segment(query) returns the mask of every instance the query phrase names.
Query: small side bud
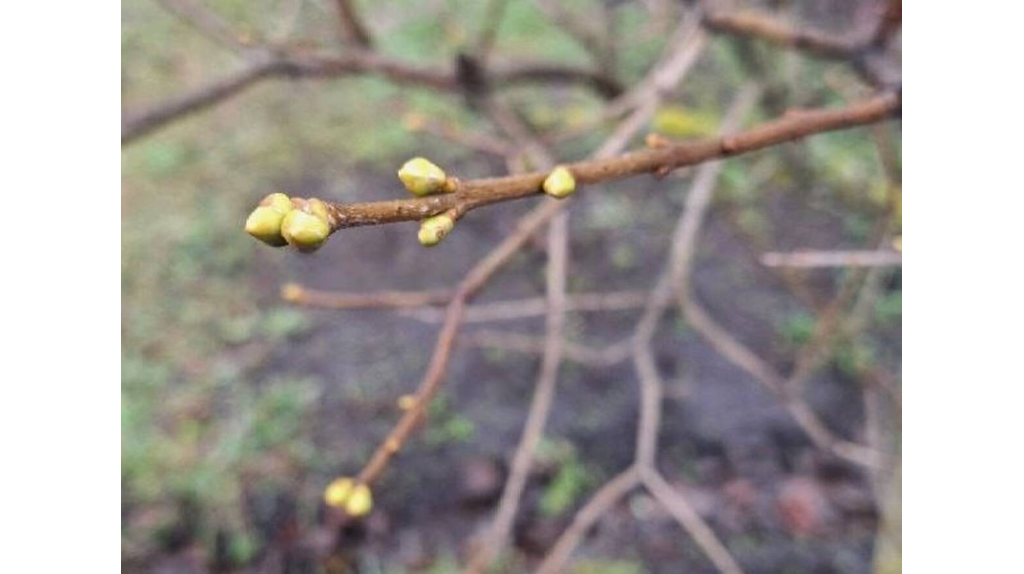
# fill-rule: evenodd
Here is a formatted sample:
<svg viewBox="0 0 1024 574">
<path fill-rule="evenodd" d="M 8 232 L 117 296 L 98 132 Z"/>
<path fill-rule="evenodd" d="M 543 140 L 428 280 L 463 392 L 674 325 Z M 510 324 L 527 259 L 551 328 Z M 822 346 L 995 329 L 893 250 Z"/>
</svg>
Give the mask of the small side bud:
<svg viewBox="0 0 1024 574">
<path fill-rule="evenodd" d="M 422 196 L 449 191 L 446 185 L 447 175 L 442 169 L 425 158 L 417 157 L 406 162 L 398 172 L 398 177 L 409 191 L 415 195 Z"/>
<path fill-rule="evenodd" d="M 418 240 L 423 246 L 430 247 L 436 245 L 453 230 L 455 222 L 453 218 L 447 214 L 441 214 L 426 219 L 422 221 L 418 235 Z"/>
<path fill-rule="evenodd" d="M 277 247 L 284 246 L 286 242 L 281 232 L 284 217 L 293 209 L 291 199 L 283 193 L 274 193 L 265 197 L 260 203 L 257 208 L 252 211 L 246 220 L 245 227 L 246 232 L 266 244 Z"/>
<path fill-rule="evenodd" d="M 320 248 L 326 241 L 330 233 L 326 205 L 318 199 L 311 199 L 303 202 L 300 207 L 289 212 L 282 221 L 281 234 L 289 245 L 304 253 L 312 252 Z"/>
<path fill-rule="evenodd" d="M 552 170 L 543 183 L 543 189 L 545 193 L 553 197 L 560 199 L 564 198 L 574 193 L 576 186 L 575 180 L 571 172 L 565 166 L 560 166 Z"/>
</svg>

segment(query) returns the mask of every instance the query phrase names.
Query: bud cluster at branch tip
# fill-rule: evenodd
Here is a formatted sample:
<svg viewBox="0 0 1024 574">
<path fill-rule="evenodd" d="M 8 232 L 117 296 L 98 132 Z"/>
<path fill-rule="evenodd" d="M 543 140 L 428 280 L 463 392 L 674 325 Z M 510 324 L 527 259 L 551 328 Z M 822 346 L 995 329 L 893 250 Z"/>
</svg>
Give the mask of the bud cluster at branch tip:
<svg viewBox="0 0 1024 574">
<path fill-rule="evenodd" d="M 575 180 L 569 169 L 563 166 L 559 166 L 552 170 L 543 183 L 543 190 L 548 195 L 560 199 L 567 197 L 575 192 L 576 184 Z"/>
<path fill-rule="evenodd" d="M 339 477 L 330 483 L 324 491 L 324 501 L 329 506 L 344 509 L 346 513 L 353 517 L 362 517 L 369 513 L 372 509 L 373 504 L 371 491 L 367 485 L 357 482 L 349 477 Z"/>
<path fill-rule="evenodd" d="M 418 237 L 419 242 L 424 246 L 429 247 L 436 245 L 453 230 L 455 222 L 451 216 L 445 213 L 434 216 L 421 221 Z"/>
<path fill-rule="evenodd" d="M 314 199 L 297 200 L 297 207 L 287 214 L 282 222 L 281 234 L 287 243 L 299 251 L 305 253 L 313 252 L 321 247 L 328 238 L 330 231 L 327 208 L 323 201 L 313 198 Z"/>
<path fill-rule="evenodd" d="M 285 216 L 294 209 L 291 199 L 285 193 L 274 193 L 265 197 L 247 218 L 245 225 L 246 232 L 266 244 L 277 247 L 283 246 L 287 243 L 281 233 L 282 225 Z"/>
<path fill-rule="evenodd" d="M 405 162 L 398 172 L 398 176 L 406 188 L 414 195 L 423 196 L 454 191 L 454 186 L 442 169 L 425 158 L 418 157 Z"/>
</svg>

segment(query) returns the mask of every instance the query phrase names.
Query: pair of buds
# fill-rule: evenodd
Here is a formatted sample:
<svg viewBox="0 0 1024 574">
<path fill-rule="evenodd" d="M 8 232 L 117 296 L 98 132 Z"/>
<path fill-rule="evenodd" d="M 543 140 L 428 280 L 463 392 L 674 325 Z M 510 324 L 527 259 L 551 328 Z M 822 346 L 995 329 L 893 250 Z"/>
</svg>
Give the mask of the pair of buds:
<svg viewBox="0 0 1024 574">
<path fill-rule="evenodd" d="M 360 483 L 349 477 L 339 477 L 330 483 L 324 491 L 324 500 L 327 505 L 338 508 L 343 508 L 347 514 L 353 517 L 360 517 L 369 513 L 373 506 L 371 489 L 367 485 Z"/>
<path fill-rule="evenodd" d="M 458 182 L 448 177 L 442 169 L 425 158 L 417 157 L 406 162 L 398 172 L 398 176 L 408 190 L 415 195 L 424 196 L 439 193 L 446 193 L 455 191 Z M 575 191 L 576 184 L 575 179 L 570 170 L 564 166 L 558 166 L 549 173 L 542 185 L 543 191 L 550 196 L 561 199 L 570 195 Z"/>
<path fill-rule="evenodd" d="M 326 203 L 318 199 L 291 198 L 283 193 L 274 193 L 265 197 L 247 219 L 245 229 L 252 236 L 272 246 L 279 247 L 288 244 L 300 251 L 308 253 L 314 251 L 323 245 L 330 233 L 330 227 Z"/>
<path fill-rule="evenodd" d="M 450 193 L 456 191 L 457 181 L 447 176 L 443 169 L 423 157 L 416 157 L 406 162 L 398 171 L 398 177 L 409 192 L 420 197 L 441 193 Z M 418 241 L 424 246 L 430 247 L 436 245 L 453 230 L 456 218 L 450 213 L 443 213 L 422 220 L 418 234 Z"/>
<path fill-rule="evenodd" d="M 425 158 L 417 157 L 406 162 L 398 172 L 398 177 L 409 191 L 418 196 L 424 196 L 439 193 L 453 192 L 457 186 L 457 182 L 449 178 L 443 170 Z M 453 230 L 456 218 L 450 213 L 444 213 L 422 220 L 418 236 L 419 242 L 424 246 L 431 247 L 436 245 Z M 575 191 L 575 180 L 569 169 L 559 165 L 545 179 L 542 185 L 543 191 L 550 196 L 560 199 L 567 197 Z"/>
</svg>

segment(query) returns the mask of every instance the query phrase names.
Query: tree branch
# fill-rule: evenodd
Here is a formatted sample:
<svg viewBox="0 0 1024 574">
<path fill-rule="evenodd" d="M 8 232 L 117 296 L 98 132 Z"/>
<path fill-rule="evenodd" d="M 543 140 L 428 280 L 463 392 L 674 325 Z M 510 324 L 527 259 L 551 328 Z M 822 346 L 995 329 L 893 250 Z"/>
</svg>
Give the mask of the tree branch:
<svg viewBox="0 0 1024 574">
<path fill-rule="evenodd" d="M 744 132 L 658 148 L 631 152 L 618 156 L 567 164 L 578 185 L 602 183 L 645 173 L 664 175 L 673 169 L 702 163 L 709 160 L 747 153 L 819 133 L 874 123 L 900 114 L 900 95 L 888 93 L 880 95 L 837 109 L 790 111 L 781 118 Z M 418 220 L 454 209 L 465 212 L 487 205 L 529 197 L 542 193 L 541 186 L 547 172 L 533 172 L 526 174 L 467 181 L 456 181 L 452 193 L 416 198 L 349 204 L 326 202 L 332 233 L 344 228 Z"/>
<path fill-rule="evenodd" d="M 126 114 L 122 121 L 122 144 L 126 144 L 174 120 L 208 108 L 225 100 L 262 80 L 275 77 L 325 79 L 361 74 L 380 75 L 396 83 L 412 85 L 454 93 L 461 89 L 454 71 L 438 67 L 412 65 L 370 51 L 354 50 L 341 55 L 266 53 L 255 63 L 240 72 L 154 106 L 147 110 L 133 114 Z M 591 85 L 603 93 L 618 87 L 599 73 L 566 65 L 543 63 L 515 63 L 495 68 L 488 76 L 489 85 L 502 86 L 539 82 L 546 83 L 561 82 Z"/>
<path fill-rule="evenodd" d="M 201 87 L 191 92 L 165 102 L 142 112 L 122 116 L 121 126 L 122 130 L 121 143 L 126 144 L 175 120 L 211 107 L 237 94 L 265 78 L 281 72 L 280 61 L 265 60 L 251 65 L 231 75 Z"/>
<path fill-rule="evenodd" d="M 822 251 L 807 250 L 791 252 L 769 252 L 762 255 L 760 261 L 764 266 L 771 267 L 818 268 L 823 267 L 873 267 L 900 266 L 902 261 L 902 254 L 895 251 L 883 250 L 839 251 Z"/>
</svg>

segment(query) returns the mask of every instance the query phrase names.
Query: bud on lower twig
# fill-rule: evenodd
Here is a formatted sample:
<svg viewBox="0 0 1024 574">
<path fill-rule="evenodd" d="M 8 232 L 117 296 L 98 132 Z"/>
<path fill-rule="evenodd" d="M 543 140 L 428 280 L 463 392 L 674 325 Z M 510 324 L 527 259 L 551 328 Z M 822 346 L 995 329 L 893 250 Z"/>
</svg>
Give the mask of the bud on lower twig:
<svg viewBox="0 0 1024 574">
<path fill-rule="evenodd" d="M 288 213 L 282 222 L 281 234 L 288 243 L 299 251 L 306 253 L 314 251 L 320 248 L 326 240 L 330 233 L 330 226 L 328 221 L 326 205 L 320 200 L 315 199 L 300 200 L 300 206 Z"/>
<path fill-rule="evenodd" d="M 287 244 L 281 233 L 282 223 L 286 215 L 294 209 L 291 200 L 285 193 L 274 193 L 265 197 L 260 203 L 257 208 L 252 211 L 246 220 L 245 227 L 246 232 L 259 240 L 272 246 L 279 247 Z"/>
<path fill-rule="evenodd" d="M 442 169 L 425 158 L 417 157 L 406 162 L 398 172 L 398 177 L 409 191 L 415 195 L 422 196 L 443 192 L 450 191 L 446 185 L 447 175 Z"/>
<path fill-rule="evenodd" d="M 565 166 L 559 166 L 552 170 L 543 183 L 543 189 L 545 193 L 553 197 L 560 199 L 564 198 L 574 193 L 576 185 L 575 179 L 570 171 Z"/>
<path fill-rule="evenodd" d="M 369 513 L 372 508 L 372 493 L 367 485 L 359 483 L 348 477 L 340 477 L 330 483 L 324 492 L 324 499 L 326 504 L 333 507 L 344 508 L 349 515 L 355 517 L 360 517 Z"/>
<path fill-rule="evenodd" d="M 453 230 L 455 222 L 453 218 L 445 213 L 422 220 L 418 235 L 418 239 L 421 244 L 428 247 L 436 245 Z"/>
</svg>

